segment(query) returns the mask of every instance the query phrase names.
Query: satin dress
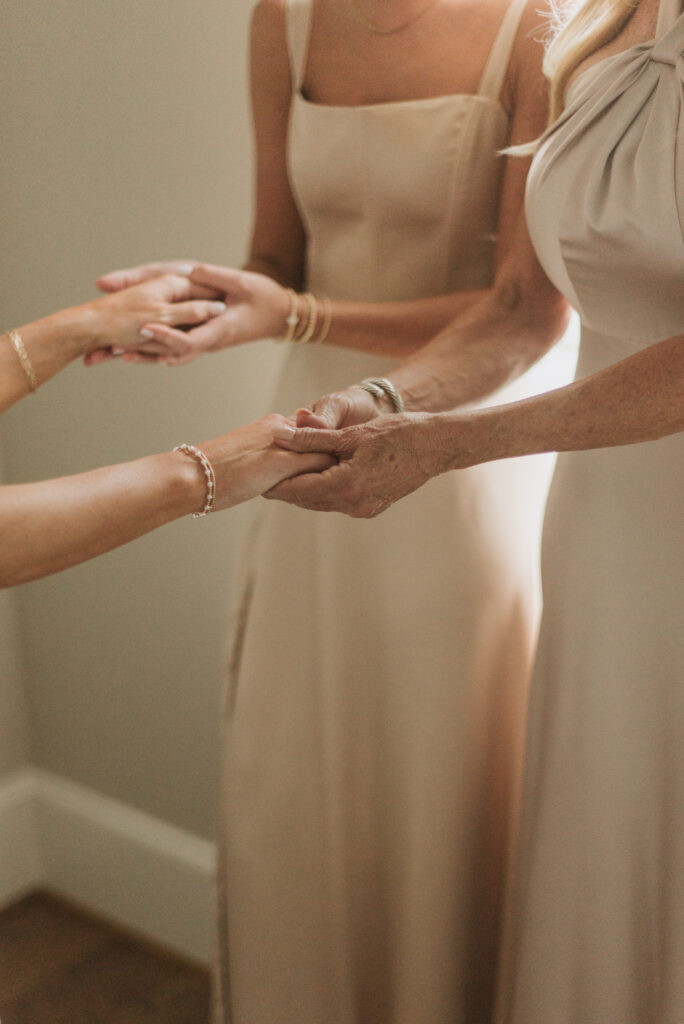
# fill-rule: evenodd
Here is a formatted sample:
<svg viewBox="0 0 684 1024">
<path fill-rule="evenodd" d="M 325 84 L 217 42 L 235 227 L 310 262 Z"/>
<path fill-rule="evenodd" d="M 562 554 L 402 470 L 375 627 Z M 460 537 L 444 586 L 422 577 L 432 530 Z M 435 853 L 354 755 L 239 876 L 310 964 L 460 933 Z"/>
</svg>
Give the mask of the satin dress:
<svg viewBox="0 0 684 1024">
<path fill-rule="evenodd" d="M 506 947 L 499 1021 L 503 1024 L 682 1024 L 684 1016 L 684 433 L 647 443 L 560 455 L 549 501 L 543 548 L 544 613 L 532 691 L 522 831 Z M 660 341 L 684 335 L 684 19 L 679 0 L 662 0 L 656 38 L 592 65 L 572 83 L 565 113 L 548 135 L 534 161 L 528 183 L 527 206 L 531 235 L 546 271 L 580 313 L 583 326 L 577 376 L 585 377 Z"/>
<path fill-rule="evenodd" d="M 221 1024 L 490 1024 L 500 928 L 503 886 L 518 793 L 524 711 L 538 620 L 538 544 L 551 463 L 544 459 L 488 466 L 436 479 L 373 522 L 304 511 L 278 502 L 265 503 L 250 544 L 235 629 L 226 706 L 221 842 Z M 289 177 L 307 235 L 307 288 L 337 300 L 389 301 L 485 287 L 492 281 L 503 160 L 498 154 L 508 141 L 509 121 L 499 96 L 525 0 L 511 2 L 476 93 L 356 107 L 318 106 L 301 94 L 312 11 L 310 0 L 289 0 L 287 22 L 293 93 L 289 137 Z M 288 412 L 331 391 L 389 371 L 392 360 L 325 345 L 292 347 L 271 409 Z M 539 389 L 537 376 L 510 388 L 499 401 Z"/>
</svg>

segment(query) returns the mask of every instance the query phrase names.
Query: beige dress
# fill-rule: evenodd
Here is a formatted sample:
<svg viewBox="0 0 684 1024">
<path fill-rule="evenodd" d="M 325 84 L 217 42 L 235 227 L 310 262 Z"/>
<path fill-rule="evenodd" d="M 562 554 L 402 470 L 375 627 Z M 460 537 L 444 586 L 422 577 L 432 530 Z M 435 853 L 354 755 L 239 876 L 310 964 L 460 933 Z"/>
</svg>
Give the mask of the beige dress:
<svg viewBox="0 0 684 1024">
<path fill-rule="evenodd" d="M 549 503 L 543 554 L 544 615 L 533 687 L 523 826 L 499 1019 L 504 1024 L 681 1024 L 684 1019 L 684 433 L 651 443 L 560 456 Z M 528 218 L 533 239 L 547 272 L 579 310 L 583 324 L 578 374 L 584 377 L 664 339 L 684 334 L 684 19 L 680 0 L 662 0 L 657 38 L 593 65 L 572 84 L 567 110 L 535 159 L 528 184 Z"/>
<path fill-rule="evenodd" d="M 550 464 L 528 460 L 441 477 L 373 521 L 361 521 L 265 502 L 246 573 L 225 712 L 225 762 L 221 864 L 221 1022 L 235 1024 L 487 1024 L 490 1020 L 504 873 L 517 790 L 522 718 L 538 613 L 538 541 Z M 340 300 L 399 300 L 483 287 L 491 283 L 501 172 L 510 123 L 498 97 L 525 0 L 512 0 L 478 93 L 357 107 L 317 106 L 300 95 L 311 16 L 311 0 L 289 0 L 287 18 L 294 91 L 289 138 L 290 179 L 307 233 L 308 288 Z M 292 348 L 273 407 L 287 412 L 330 391 L 388 371 L 390 360 L 328 346 Z M 508 395 L 534 391 L 538 382 L 529 380 Z"/>
</svg>

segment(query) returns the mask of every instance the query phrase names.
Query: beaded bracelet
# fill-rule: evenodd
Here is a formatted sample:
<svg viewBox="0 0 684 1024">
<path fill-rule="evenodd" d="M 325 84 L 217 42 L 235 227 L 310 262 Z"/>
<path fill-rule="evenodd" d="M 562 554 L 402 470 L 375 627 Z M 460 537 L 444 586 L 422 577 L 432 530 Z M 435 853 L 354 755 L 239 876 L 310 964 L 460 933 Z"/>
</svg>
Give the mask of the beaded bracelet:
<svg viewBox="0 0 684 1024">
<path fill-rule="evenodd" d="M 193 445 L 184 443 L 173 448 L 173 452 L 180 452 L 189 456 L 199 463 L 204 473 L 206 480 L 206 494 L 204 506 L 201 512 L 196 512 L 192 513 L 194 519 L 204 517 L 213 510 L 215 497 L 216 485 L 214 470 L 211 463 L 205 454 L 200 449 Z"/>
<path fill-rule="evenodd" d="M 26 350 L 22 337 L 17 330 L 13 329 L 8 332 L 10 341 L 18 357 L 28 381 L 30 391 L 35 392 L 38 387 L 39 382 L 31 361 Z"/>
</svg>

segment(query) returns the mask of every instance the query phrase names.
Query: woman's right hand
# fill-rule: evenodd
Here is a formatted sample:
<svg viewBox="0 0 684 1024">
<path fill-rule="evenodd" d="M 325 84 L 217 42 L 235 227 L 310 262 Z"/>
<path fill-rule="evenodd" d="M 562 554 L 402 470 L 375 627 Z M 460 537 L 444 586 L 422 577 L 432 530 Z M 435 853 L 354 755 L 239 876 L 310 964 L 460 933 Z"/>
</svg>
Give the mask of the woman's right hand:
<svg viewBox="0 0 684 1024">
<path fill-rule="evenodd" d="M 294 421 L 278 414 L 271 414 L 218 438 L 198 445 L 212 464 L 216 480 L 215 510 L 224 509 L 265 493 L 282 481 L 303 474 L 319 473 L 332 466 L 337 461 L 333 456 L 315 453 L 300 454 L 286 451 L 274 443 L 273 431 L 286 425 L 294 426 Z M 198 511 L 202 504 L 204 492 L 204 479 L 198 467 Z M 178 457 L 189 458 L 178 452 Z"/>
<path fill-rule="evenodd" d="M 207 264 L 174 261 L 169 263 L 152 263 L 125 270 L 115 271 L 98 279 L 97 284 L 101 290 L 111 293 L 155 278 L 162 274 L 185 272 L 192 284 L 209 289 L 220 294 L 227 306 L 225 313 L 187 332 L 182 332 L 171 325 L 152 320 L 144 325 L 154 341 L 164 346 L 185 345 L 186 351 L 181 355 L 161 356 L 159 360 L 171 365 L 182 365 L 190 362 L 205 352 L 214 351 L 255 340 L 282 337 L 286 330 L 286 319 L 290 311 L 290 296 L 287 290 L 266 275 Z M 141 347 L 140 353 L 127 355 L 126 361 L 149 361 L 149 351 Z"/>
</svg>

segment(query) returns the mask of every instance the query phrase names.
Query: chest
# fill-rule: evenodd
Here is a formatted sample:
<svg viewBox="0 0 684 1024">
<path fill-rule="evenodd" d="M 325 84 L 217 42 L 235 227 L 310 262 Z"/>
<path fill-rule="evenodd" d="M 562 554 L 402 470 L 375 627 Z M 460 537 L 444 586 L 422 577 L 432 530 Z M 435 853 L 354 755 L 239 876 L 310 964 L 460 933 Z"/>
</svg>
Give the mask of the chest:
<svg viewBox="0 0 684 1024">
<path fill-rule="evenodd" d="M 370 32 L 353 17 L 353 0 L 318 0 L 314 5 L 309 48 L 302 90 L 305 97 L 318 104 L 355 106 L 403 101 L 477 92 L 482 72 L 507 5 L 499 0 L 445 0 L 407 29 L 392 35 L 381 35 Z"/>
</svg>

